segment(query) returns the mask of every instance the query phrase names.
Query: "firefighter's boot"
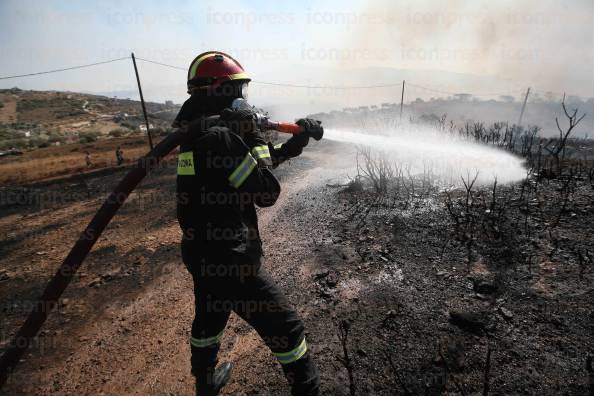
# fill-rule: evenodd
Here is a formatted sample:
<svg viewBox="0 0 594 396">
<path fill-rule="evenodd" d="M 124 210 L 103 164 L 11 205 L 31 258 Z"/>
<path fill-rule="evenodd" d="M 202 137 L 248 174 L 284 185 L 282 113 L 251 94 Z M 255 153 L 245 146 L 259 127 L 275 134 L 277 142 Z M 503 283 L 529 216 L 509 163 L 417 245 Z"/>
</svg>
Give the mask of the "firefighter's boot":
<svg viewBox="0 0 594 396">
<path fill-rule="evenodd" d="M 231 363 L 225 363 L 215 369 L 211 367 L 199 371 L 196 376 L 196 396 L 214 396 L 218 395 L 221 389 L 226 385 L 229 380 L 231 375 L 232 365 Z"/>
</svg>

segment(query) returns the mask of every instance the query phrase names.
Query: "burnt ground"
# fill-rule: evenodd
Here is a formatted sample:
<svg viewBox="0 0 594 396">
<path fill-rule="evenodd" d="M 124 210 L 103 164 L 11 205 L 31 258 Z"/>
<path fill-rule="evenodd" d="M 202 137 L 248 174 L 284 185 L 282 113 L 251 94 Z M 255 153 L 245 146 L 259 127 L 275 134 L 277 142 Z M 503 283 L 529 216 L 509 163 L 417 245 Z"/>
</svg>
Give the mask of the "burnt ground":
<svg viewBox="0 0 594 396">
<path fill-rule="evenodd" d="M 542 182 L 531 197 L 540 210 L 528 209 L 529 217 L 523 218 L 521 203 L 502 201 L 519 209 L 494 225 L 498 233 L 491 230 L 471 232 L 472 254 L 467 251 L 468 234 L 454 228 L 454 217 L 446 210 L 444 194 L 437 193 L 379 202 L 366 191 L 354 191 L 339 185 L 344 169 L 336 142 L 312 143 L 305 154 L 278 171 L 284 190 L 276 206 L 260 211 L 261 230 L 266 252 L 264 265 L 303 317 L 308 331 L 308 340 L 321 372 L 323 394 L 348 395 L 351 387 L 356 394 L 475 394 L 483 391 L 487 354 L 490 349 L 489 385 L 492 394 L 588 394 L 587 356 L 594 353 L 593 277 L 591 260 L 579 260 L 576 251 L 594 251 L 592 231 L 592 187 L 579 183 L 557 224 L 557 200 L 562 191 L 561 181 Z M 189 331 L 193 313 L 192 282 L 181 262 L 178 244 L 180 233 L 175 219 L 173 167 L 158 170 L 146 179 L 108 227 L 43 328 L 38 339 L 12 375 L 2 394 L 193 394 L 193 382 L 189 372 Z M 60 183 L 27 193 L 14 205 L 3 207 L 0 219 L 0 263 L 1 340 L 4 344 L 23 321 L 29 309 L 107 193 L 124 174 L 119 172 L 74 184 Z M 231 382 L 224 394 L 288 394 L 279 365 L 250 327 L 234 315 L 227 326 L 219 359 L 235 363 Z M 517 196 L 519 186 L 501 188 L 501 195 Z"/>
</svg>

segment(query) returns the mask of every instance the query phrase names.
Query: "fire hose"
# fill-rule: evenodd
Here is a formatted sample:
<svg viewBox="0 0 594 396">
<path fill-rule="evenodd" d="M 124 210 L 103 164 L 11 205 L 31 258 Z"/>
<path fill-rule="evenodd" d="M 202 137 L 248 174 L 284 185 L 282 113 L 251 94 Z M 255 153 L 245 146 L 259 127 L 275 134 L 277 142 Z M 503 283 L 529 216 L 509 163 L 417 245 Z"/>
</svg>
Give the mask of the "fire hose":
<svg viewBox="0 0 594 396">
<path fill-rule="evenodd" d="M 53 277 L 49 282 L 25 321 L 17 332 L 0 358 L 0 389 L 6 382 L 10 372 L 16 365 L 35 337 L 48 316 L 49 312 L 56 306 L 60 297 L 74 276 L 84 260 L 106 227 L 130 194 L 148 173 L 154 169 L 161 160 L 183 142 L 185 138 L 196 132 L 196 127 L 191 127 L 177 130 L 170 134 L 143 157 L 138 160 L 136 165 L 128 172 L 111 193 L 91 220 Z M 259 125 L 264 128 L 273 129 L 285 133 L 298 134 L 303 132 L 303 128 L 294 123 L 276 122 L 271 121 L 266 117 L 257 113 L 256 117 Z M 317 140 L 323 138 L 321 134 L 313 137 Z"/>
</svg>

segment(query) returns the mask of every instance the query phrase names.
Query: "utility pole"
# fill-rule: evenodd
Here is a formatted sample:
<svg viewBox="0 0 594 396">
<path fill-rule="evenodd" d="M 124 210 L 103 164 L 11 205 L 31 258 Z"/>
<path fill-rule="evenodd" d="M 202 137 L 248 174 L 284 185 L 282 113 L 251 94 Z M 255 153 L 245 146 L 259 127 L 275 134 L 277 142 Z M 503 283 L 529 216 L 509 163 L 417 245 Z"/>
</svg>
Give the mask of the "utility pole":
<svg viewBox="0 0 594 396">
<path fill-rule="evenodd" d="M 522 122 L 523 117 L 527 101 L 530 91 L 530 87 L 529 87 L 526 92 L 525 98 L 522 106 L 520 115 L 518 123 L 518 126 L 520 126 Z"/>
<path fill-rule="evenodd" d="M 143 114 L 144 116 L 147 133 L 149 144 L 151 151 L 153 148 L 153 144 L 150 130 L 149 125 L 148 117 L 144 100 L 139 75 L 136 62 L 134 53 L 131 53 L 131 57 L 132 59 L 136 77 L 140 98 Z"/>
<path fill-rule="evenodd" d="M 400 122 L 402 118 L 403 108 L 403 102 L 405 86 L 405 80 L 403 80 L 402 85 L 401 101 L 400 106 Z"/>
</svg>

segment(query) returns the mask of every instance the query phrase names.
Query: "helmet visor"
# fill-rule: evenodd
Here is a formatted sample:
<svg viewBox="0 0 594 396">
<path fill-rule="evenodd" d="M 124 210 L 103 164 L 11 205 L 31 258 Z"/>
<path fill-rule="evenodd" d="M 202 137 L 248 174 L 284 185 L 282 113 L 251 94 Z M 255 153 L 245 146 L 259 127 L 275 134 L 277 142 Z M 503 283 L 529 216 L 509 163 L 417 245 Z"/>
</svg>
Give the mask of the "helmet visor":
<svg viewBox="0 0 594 396">
<path fill-rule="evenodd" d="M 240 90 L 240 97 L 247 100 L 248 98 L 248 84 L 247 82 L 243 82 L 241 85 Z"/>
<path fill-rule="evenodd" d="M 248 85 L 247 81 L 242 81 L 238 80 L 236 81 L 232 81 L 226 82 L 220 85 L 215 91 L 215 95 L 226 97 L 233 99 L 240 98 L 247 99 Z"/>
</svg>

